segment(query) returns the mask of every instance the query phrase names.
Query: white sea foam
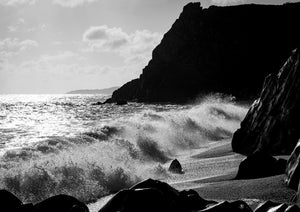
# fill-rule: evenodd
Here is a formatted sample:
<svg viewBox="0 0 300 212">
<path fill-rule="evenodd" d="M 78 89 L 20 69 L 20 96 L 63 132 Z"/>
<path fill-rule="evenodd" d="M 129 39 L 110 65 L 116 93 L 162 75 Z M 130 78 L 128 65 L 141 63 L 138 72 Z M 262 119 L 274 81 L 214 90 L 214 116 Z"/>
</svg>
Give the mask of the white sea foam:
<svg viewBox="0 0 300 212">
<path fill-rule="evenodd" d="M 100 197 L 132 185 L 139 180 L 149 177 L 158 178 L 167 178 L 168 174 L 163 164 L 176 157 L 184 151 L 189 151 L 202 148 L 221 140 L 231 138 L 232 134 L 238 127 L 246 112 L 247 108 L 238 105 L 230 101 L 214 97 L 207 97 L 192 105 L 147 105 L 135 103 L 121 107 L 106 105 L 99 108 L 82 104 L 73 105 L 67 113 L 65 107 L 71 106 L 63 106 L 64 115 L 68 117 L 70 110 L 74 116 L 85 115 L 76 119 L 80 124 L 77 132 L 68 134 L 59 130 L 60 134 L 56 136 L 48 136 L 35 142 L 29 142 L 16 148 L 2 148 L 2 154 L 0 162 L 1 187 L 11 191 L 25 201 L 38 201 L 58 193 L 70 194 L 86 202 L 93 201 Z M 91 114 L 95 114 L 92 122 L 90 120 Z M 57 127 L 64 125 L 60 122 Z M 96 114 L 96 112 L 109 114 Z M 66 128 L 70 130 L 75 128 Z"/>
</svg>

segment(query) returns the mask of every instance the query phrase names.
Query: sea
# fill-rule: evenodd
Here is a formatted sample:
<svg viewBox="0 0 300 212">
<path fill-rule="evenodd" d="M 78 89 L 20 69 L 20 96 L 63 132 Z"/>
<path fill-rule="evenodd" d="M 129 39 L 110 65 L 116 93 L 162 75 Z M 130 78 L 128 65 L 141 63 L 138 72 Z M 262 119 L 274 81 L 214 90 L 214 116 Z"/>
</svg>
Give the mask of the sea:
<svg viewBox="0 0 300 212">
<path fill-rule="evenodd" d="M 37 202 L 57 194 L 68 194 L 88 203 L 96 201 L 121 189 L 130 187 L 141 180 L 149 178 L 159 179 L 167 181 L 171 174 L 168 170 L 168 166 L 171 160 L 183 154 L 192 154 L 192 152 L 231 138 L 245 116 L 249 105 L 236 102 L 234 98 L 218 94 L 203 96 L 187 104 L 147 104 L 131 102 L 125 105 L 120 106 L 113 104 L 93 105 L 93 103 L 105 100 L 111 96 L 99 95 L 73 95 L 0 95 L 0 188 L 9 190 L 19 197 L 23 202 Z"/>
</svg>

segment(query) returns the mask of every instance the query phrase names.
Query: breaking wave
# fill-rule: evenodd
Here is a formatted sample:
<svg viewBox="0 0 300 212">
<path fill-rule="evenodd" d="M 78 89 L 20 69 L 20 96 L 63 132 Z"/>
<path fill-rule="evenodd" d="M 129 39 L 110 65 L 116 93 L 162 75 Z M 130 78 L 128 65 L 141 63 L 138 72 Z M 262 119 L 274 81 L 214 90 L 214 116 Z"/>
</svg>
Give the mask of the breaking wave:
<svg viewBox="0 0 300 212">
<path fill-rule="evenodd" d="M 197 104 L 168 109 L 163 109 L 169 105 L 160 105 L 151 109 L 140 110 L 127 116 L 104 122 L 75 136 L 53 136 L 22 148 L 8 150 L 3 153 L 0 160 L 0 186 L 9 190 L 17 195 L 25 202 L 36 202 L 53 195 L 62 193 L 72 195 L 85 202 L 95 201 L 101 197 L 130 186 L 142 179 L 147 177 L 160 178 L 168 178 L 168 173 L 163 165 L 184 151 L 199 149 L 224 139 L 230 139 L 233 133 L 238 127 L 248 108 L 237 105 L 232 101 L 211 97 L 207 97 Z M 136 103 L 131 107 L 137 107 Z"/>
</svg>

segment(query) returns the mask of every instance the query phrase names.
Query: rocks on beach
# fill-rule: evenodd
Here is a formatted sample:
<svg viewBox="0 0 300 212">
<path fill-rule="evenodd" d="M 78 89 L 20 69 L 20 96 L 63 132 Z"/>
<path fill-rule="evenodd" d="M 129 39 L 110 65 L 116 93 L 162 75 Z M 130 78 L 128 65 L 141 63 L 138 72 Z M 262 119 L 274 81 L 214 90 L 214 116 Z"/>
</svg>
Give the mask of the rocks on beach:
<svg viewBox="0 0 300 212">
<path fill-rule="evenodd" d="M 12 212 L 89 212 L 89 210 L 87 206 L 83 203 L 75 198 L 71 196 L 65 195 L 57 195 L 44 200 L 38 203 L 34 204 L 31 203 L 23 204 L 21 200 L 10 192 L 6 190 L 0 190 L 0 201 L 2 210 Z"/>
<path fill-rule="evenodd" d="M 178 174 L 184 174 L 183 168 L 182 167 L 180 163 L 177 159 L 174 159 L 171 163 L 168 169 L 170 172 Z"/>
<path fill-rule="evenodd" d="M 300 211 L 300 208 L 296 205 L 290 205 L 283 203 L 279 203 L 271 201 L 267 201 L 259 205 L 255 210 L 255 212 L 296 212 Z"/>
<path fill-rule="evenodd" d="M 253 212 L 251 211 L 260 212 L 300 212 L 300 210 L 298 206 L 294 204 L 290 204 L 267 201 L 257 206 L 256 210 L 252 210 L 248 204 L 242 200 L 230 201 L 223 201 L 219 202 L 202 199 L 197 192 L 193 190 L 187 190 L 179 191 L 175 189 L 168 184 L 163 182 L 151 179 L 148 179 L 134 186 L 129 189 L 123 190 L 114 195 L 98 212 L 141 212 L 139 211 L 148 212 L 190 212 L 194 211 L 205 212 L 225 212 L 229 211 L 240 212 Z"/>
<path fill-rule="evenodd" d="M 261 152 L 257 152 L 255 153 L 250 155 L 246 158 L 240 163 L 236 179 L 251 179 L 267 177 L 282 174 L 284 174 L 286 167 L 286 160 L 282 159 L 277 159 L 268 154 Z"/>
</svg>

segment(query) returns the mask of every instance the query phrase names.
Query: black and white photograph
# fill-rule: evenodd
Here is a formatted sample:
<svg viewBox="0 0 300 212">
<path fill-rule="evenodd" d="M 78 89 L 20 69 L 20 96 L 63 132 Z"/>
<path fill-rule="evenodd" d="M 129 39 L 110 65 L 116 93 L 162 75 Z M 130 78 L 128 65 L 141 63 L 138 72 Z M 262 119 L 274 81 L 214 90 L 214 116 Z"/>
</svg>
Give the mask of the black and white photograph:
<svg viewBox="0 0 300 212">
<path fill-rule="evenodd" d="M 0 211 L 9 212 L 300 212 L 300 0 L 71 0 L 0 0 Z"/>
</svg>

